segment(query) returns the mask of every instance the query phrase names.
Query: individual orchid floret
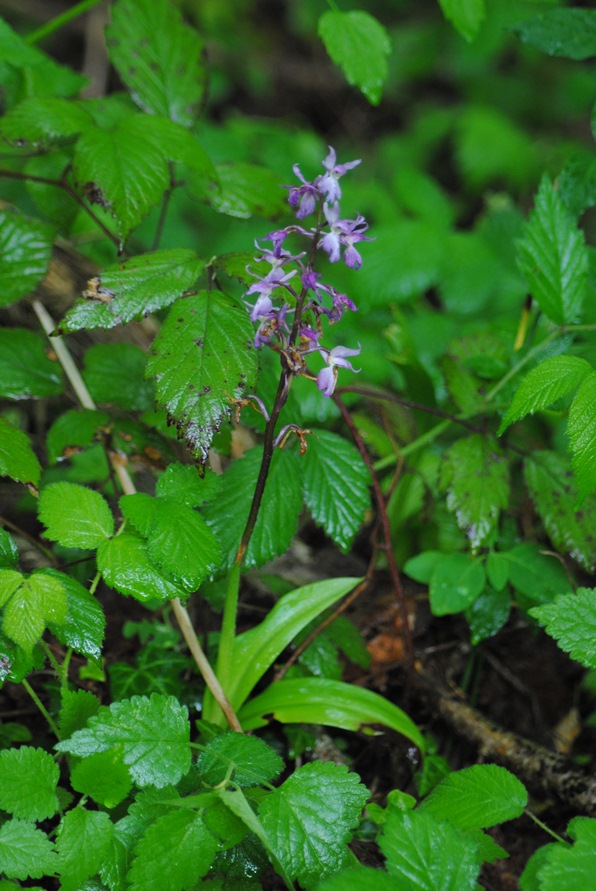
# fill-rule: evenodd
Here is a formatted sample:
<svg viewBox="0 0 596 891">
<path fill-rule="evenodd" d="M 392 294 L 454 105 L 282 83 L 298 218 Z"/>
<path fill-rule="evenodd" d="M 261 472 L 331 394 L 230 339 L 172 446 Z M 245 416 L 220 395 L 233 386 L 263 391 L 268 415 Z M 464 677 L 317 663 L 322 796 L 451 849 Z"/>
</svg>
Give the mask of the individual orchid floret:
<svg viewBox="0 0 596 891">
<path fill-rule="evenodd" d="M 307 347 L 306 352 L 310 352 L 311 349 L 318 349 L 318 342 L 321 336 L 321 332 L 310 326 L 305 326 L 300 328 L 299 335 L 300 339 Z"/>
<path fill-rule="evenodd" d="M 341 189 L 339 183 L 339 178 L 349 170 L 352 169 L 361 163 L 361 159 L 341 164 L 336 164 L 336 151 L 329 145 L 329 154 L 323 162 L 326 172 L 318 179 L 317 184 L 318 190 L 324 194 L 327 202 L 334 203 L 340 200 L 341 196 Z"/>
<path fill-rule="evenodd" d="M 273 231 L 266 236 L 264 240 L 273 242 L 273 249 L 262 248 L 256 240 L 254 245 L 261 253 L 261 257 L 255 258 L 257 262 L 267 261 L 274 268 L 283 266 L 288 263 L 302 259 L 305 255 L 305 251 L 295 255 L 282 248 L 286 237 L 298 227 L 287 227 L 287 229 Z"/>
<path fill-rule="evenodd" d="M 327 222 L 330 228 L 328 233 L 324 234 L 319 243 L 321 248 L 328 254 L 330 262 L 337 262 L 341 256 L 341 247 L 345 247 L 344 261 L 349 268 L 358 269 L 362 266 L 362 259 L 354 244 L 364 241 L 370 241 L 375 240 L 364 235 L 369 227 L 363 216 L 359 215 L 355 220 L 339 220 L 339 206 L 325 203 L 324 210 Z"/>
<path fill-rule="evenodd" d="M 273 308 L 267 313 L 261 314 L 259 327 L 255 335 L 254 341 L 254 345 L 257 349 L 266 344 L 270 343 L 273 337 L 289 330 L 285 320 L 289 307 L 286 303 L 282 308 Z"/>
<path fill-rule="evenodd" d="M 331 397 L 334 391 L 336 385 L 339 368 L 346 368 L 358 374 L 359 370 L 354 369 L 346 357 L 359 355 L 361 351 L 360 345 L 356 350 L 341 346 L 334 347 L 332 350 L 327 350 L 321 347 L 320 352 L 326 363 L 326 367 L 321 370 L 317 377 L 317 385 L 325 397 Z"/>
<path fill-rule="evenodd" d="M 296 215 L 297 219 L 303 219 L 313 213 L 319 200 L 322 196 L 317 184 L 319 177 L 313 182 L 308 182 L 301 173 L 298 163 L 293 166 L 293 173 L 300 179 L 303 184 L 302 186 L 289 187 L 289 202 L 292 207 L 298 207 Z"/>
<path fill-rule="evenodd" d="M 259 280 L 250 286 L 247 292 L 247 297 L 255 293 L 268 298 L 276 288 L 283 286 L 287 286 L 287 282 L 296 274 L 297 270 L 293 270 L 285 275 L 281 267 L 273 267 L 265 277 L 254 276 Z"/>
</svg>

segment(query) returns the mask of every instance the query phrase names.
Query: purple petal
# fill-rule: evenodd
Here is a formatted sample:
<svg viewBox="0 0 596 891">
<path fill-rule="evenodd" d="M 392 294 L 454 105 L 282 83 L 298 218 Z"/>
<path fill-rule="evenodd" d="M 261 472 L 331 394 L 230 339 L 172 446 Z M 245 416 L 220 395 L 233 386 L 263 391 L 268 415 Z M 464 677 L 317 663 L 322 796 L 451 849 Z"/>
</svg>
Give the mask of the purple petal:
<svg viewBox="0 0 596 891">
<path fill-rule="evenodd" d="M 318 387 L 326 397 L 330 397 L 334 392 L 336 380 L 336 373 L 332 367 L 325 367 L 317 374 L 317 385 Z"/>
</svg>

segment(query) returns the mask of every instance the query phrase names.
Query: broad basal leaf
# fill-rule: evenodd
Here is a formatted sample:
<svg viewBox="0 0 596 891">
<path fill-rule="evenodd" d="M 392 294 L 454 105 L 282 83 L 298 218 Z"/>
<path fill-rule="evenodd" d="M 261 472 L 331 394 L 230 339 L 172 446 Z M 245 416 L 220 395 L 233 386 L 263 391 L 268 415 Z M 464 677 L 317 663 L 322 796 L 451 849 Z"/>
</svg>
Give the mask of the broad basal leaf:
<svg viewBox="0 0 596 891">
<path fill-rule="evenodd" d="M 587 572 L 593 572 L 596 567 L 596 495 L 592 494 L 578 507 L 578 494 L 568 461 L 564 456 L 554 452 L 543 451 L 535 453 L 525 461 L 525 477 L 530 494 L 547 532 L 555 548 L 563 554 L 570 554 Z"/>
<path fill-rule="evenodd" d="M 369 796 L 368 790 L 360 782 L 357 774 L 348 772 L 347 768 L 330 763 L 315 762 L 305 765 L 294 772 L 283 784 L 264 799 L 259 809 L 259 817 L 274 850 L 288 875 L 297 878 L 304 887 L 311 888 L 323 877 L 336 871 L 349 860 L 348 843 L 351 839 L 352 831 L 359 823 L 362 809 Z"/>
<path fill-rule="evenodd" d="M 256 737 L 230 731 L 214 737 L 207 745 L 198 758 L 197 767 L 203 781 L 214 787 L 227 779 L 239 786 L 247 788 L 268 783 L 275 779 L 283 769 L 283 761 L 275 751 L 262 740 Z"/>
<path fill-rule="evenodd" d="M 146 831 L 134 850 L 134 857 L 127 878 L 127 887 L 132 891 L 164 891 L 164 877 L 167 876 L 167 891 L 181 891 L 194 886 L 209 870 L 219 846 L 216 839 L 205 826 L 202 815 L 192 810 L 180 809 L 160 816 Z"/>
<path fill-rule="evenodd" d="M 51 483 L 43 489 L 40 495 L 38 512 L 40 520 L 47 528 L 45 532 L 46 537 L 66 547 L 77 548 L 96 548 L 114 533 L 114 520 L 108 504 L 98 492 L 71 482 Z"/>
<path fill-rule="evenodd" d="M 152 785 L 161 789 L 170 783 L 175 784 L 188 772 L 190 765 L 189 725 L 187 708 L 179 703 L 175 697 L 155 693 L 150 697 L 135 696 L 130 699 L 112 703 L 109 710 L 90 718 L 87 728 L 76 731 L 70 739 L 57 744 L 56 749 L 81 757 L 118 748 L 122 751 L 124 763 L 128 765 L 134 781 L 140 786 Z"/>
<path fill-rule="evenodd" d="M 438 0 L 446 19 L 452 22 L 454 26 L 465 40 L 469 42 L 474 40 L 486 15 L 485 0 Z"/>
<path fill-rule="evenodd" d="M 446 452 L 441 470 L 441 486 L 447 490 L 447 506 L 456 516 L 459 527 L 466 532 L 472 553 L 477 553 L 495 531 L 501 510 L 507 506 L 509 498 L 509 474 L 507 461 L 500 451 L 489 443 L 485 437 L 479 434 L 457 440 Z"/>
<path fill-rule="evenodd" d="M 437 562 L 430 578 L 429 589 L 430 602 L 433 615 L 438 616 L 459 612 L 470 606 L 483 591 L 486 579 L 484 568 L 480 560 L 474 560 L 461 553 L 452 553 L 442 556 Z"/>
<path fill-rule="evenodd" d="M 154 0 L 149 4 L 141 0 L 118 0 L 112 7 L 110 24 L 106 30 L 107 43 L 110 56 L 122 79 L 137 104 L 146 112 L 167 117 L 188 127 L 192 126 L 198 116 L 206 82 L 206 73 L 203 61 L 203 42 L 198 32 L 182 22 L 179 11 L 167 0 Z"/>
<path fill-rule="evenodd" d="M 185 439 L 195 455 L 204 463 L 213 437 L 224 421 L 231 417 L 234 399 L 240 398 L 245 390 L 254 386 L 257 368 L 257 357 L 252 345 L 252 325 L 244 308 L 221 292 L 213 291 L 180 300 L 174 305 L 151 349 L 147 365 L 147 376 L 156 378 L 156 398 L 178 428 L 180 437 Z"/>
<path fill-rule="evenodd" d="M 576 322 L 580 316 L 587 289 L 588 259 L 583 234 L 576 226 L 549 179 L 544 176 L 535 199 L 535 208 L 525 229 L 524 238 L 518 243 L 518 265 L 525 278 L 532 296 L 549 319 L 559 325 Z"/>
<path fill-rule="evenodd" d="M 0 397 L 7 397 L 13 399 L 40 398 L 60 394 L 63 390 L 63 383 L 60 368 L 57 362 L 50 359 L 45 351 L 45 341 L 35 332 L 20 328 L 0 328 Z"/>
<path fill-rule="evenodd" d="M 31 822 L 15 819 L 4 823 L 0 829 L 0 872 L 8 878 L 13 878 L 23 880 L 29 878 L 37 879 L 47 874 L 53 875 L 57 867 L 57 858 L 53 844 L 44 832 L 34 827 Z"/>
<path fill-rule="evenodd" d="M 51 755 L 42 749 L 23 745 L 20 749 L 6 749 L 0 753 L 0 808 L 12 814 L 15 818 L 33 821 L 41 821 L 52 817 L 58 809 L 58 800 L 56 794 L 56 789 L 59 778 L 59 767 Z"/>
<path fill-rule="evenodd" d="M 44 96 L 33 96 L 26 99 L 8 112 L 0 121 L 0 137 L 13 145 L 29 145 L 44 147 L 71 139 L 88 127 L 93 127 L 93 121 L 82 105 L 58 97 Z"/>
<path fill-rule="evenodd" d="M 462 830 L 484 829 L 519 817 L 528 803 L 528 794 L 522 783 L 505 768 L 492 764 L 479 764 L 452 773 L 445 777 L 421 804 L 420 809 L 430 813 L 438 819 L 446 819 Z"/>
<path fill-rule="evenodd" d="M 44 574 L 50 577 L 58 579 L 66 590 L 66 614 L 61 622 L 51 622 L 49 626 L 52 633 L 63 644 L 89 659 L 100 660 L 106 621 L 101 604 L 96 599 L 86 588 L 73 578 L 64 573 L 51 569 L 44 569 Z"/>
<path fill-rule="evenodd" d="M 330 10 L 323 13 L 319 21 L 318 32 L 333 62 L 341 68 L 349 84 L 358 86 L 372 105 L 379 105 L 383 87 L 388 71 L 387 57 L 392 49 L 388 34 L 383 25 L 369 13 L 359 10 L 344 12 Z"/>
<path fill-rule="evenodd" d="M 531 609 L 529 613 L 541 623 L 549 635 L 556 640 L 561 649 L 569 653 L 571 657 L 589 668 L 596 669 L 596 589 L 579 588 L 575 593 L 557 596 L 553 602 Z"/>
<path fill-rule="evenodd" d="M 51 259 L 54 231 L 52 227 L 38 220 L 30 219 L 13 210 L 1 210 L 0 215 L 0 306 L 6 306 L 29 294 L 45 276 Z"/>
<path fill-rule="evenodd" d="M 531 45 L 552 56 L 560 56 L 577 60 L 585 59 L 596 55 L 596 10 L 576 8 L 548 9 L 518 23 L 512 29 L 522 41 Z"/>
<path fill-rule="evenodd" d="M 59 326 L 60 332 L 69 332 L 84 328 L 88 330 L 96 327 L 109 328 L 137 319 L 170 305 L 194 284 L 204 266 L 204 262 L 198 259 L 194 251 L 183 249 L 171 249 L 142 254 L 115 266 L 109 267 L 98 276 L 90 280 L 82 299 L 78 300 Z"/>
<path fill-rule="evenodd" d="M 41 466 L 31 446 L 28 436 L 5 419 L 0 417 L 0 476 L 7 476 L 19 482 L 31 484 L 35 486 L 39 484 L 41 472 Z"/>
<path fill-rule="evenodd" d="M 570 407 L 567 431 L 569 436 L 572 452 L 572 463 L 580 501 L 596 489 L 596 372 L 592 371 L 583 381 Z"/>
<path fill-rule="evenodd" d="M 64 817 L 58 831 L 57 842 L 57 850 L 59 861 L 58 871 L 61 876 L 61 891 L 79 891 L 86 880 L 96 875 L 110 846 L 113 832 L 113 825 L 108 814 L 98 811 L 90 811 L 84 808 L 78 807 L 70 810 Z"/>
<path fill-rule="evenodd" d="M 304 499 L 314 519 L 339 546 L 346 552 L 364 521 L 365 513 L 370 505 L 370 475 L 355 447 L 338 435 L 325 430 L 313 430 L 308 439 L 308 448 L 301 461 Z"/>
<path fill-rule="evenodd" d="M 151 560 L 148 554 L 146 541 L 136 533 L 126 531 L 100 545 L 97 554 L 97 565 L 106 584 L 123 594 L 131 596 L 142 602 L 159 601 L 163 602 L 176 597 L 186 597 L 187 592 L 164 575 Z"/>
</svg>

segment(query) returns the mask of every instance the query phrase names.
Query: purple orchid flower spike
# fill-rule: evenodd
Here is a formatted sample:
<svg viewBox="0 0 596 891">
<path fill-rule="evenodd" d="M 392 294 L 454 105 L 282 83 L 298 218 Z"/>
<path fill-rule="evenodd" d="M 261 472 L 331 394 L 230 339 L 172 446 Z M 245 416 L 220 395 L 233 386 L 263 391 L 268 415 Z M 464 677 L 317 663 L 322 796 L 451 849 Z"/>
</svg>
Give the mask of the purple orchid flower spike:
<svg viewBox="0 0 596 891">
<path fill-rule="evenodd" d="M 323 165 L 326 171 L 320 178 L 317 184 L 320 191 L 324 193 L 327 202 L 334 203 L 340 200 L 341 196 L 341 189 L 339 183 L 339 178 L 349 170 L 352 169 L 361 163 L 361 159 L 341 164 L 336 164 L 336 151 L 329 145 L 329 154 L 323 162 Z"/>
<path fill-rule="evenodd" d="M 346 357 L 359 355 L 361 351 L 360 343 L 356 350 L 341 346 L 334 347 L 332 350 L 320 349 L 320 352 L 324 359 L 327 367 L 323 368 L 319 373 L 317 377 L 317 386 L 326 397 L 331 397 L 334 391 L 336 385 L 338 373 L 338 368 L 346 368 L 358 374 L 359 370 L 354 369 Z"/>
<path fill-rule="evenodd" d="M 303 219 L 313 213 L 319 200 L 321 199 L 322 195 L 318 187 L 319 176 L 314 182 L 307 181 L 302 174 L 297 163 L 293 167 L 293 172 L 301 181 L 304 185 L 300 186 L 287 187 L 290 189 L 288 198 L 289 202 L 292 207 L 298 207 L 296 214 L 297 219 Z"/>
<path fill-rule="evenodd" d="M 369 227 L 363 216 L 359 215 L 355 220 L 339 220 L 339 205 L 329 205 L 325 202 L 324 207 L 325 214 L 330 230 L 320 240 L 320 247 L 328 254 L 330 262 L 337 262 L 341 256 L 341 247 L 345 247 L 344 261 L 349 268 L 358 269 L 362 266 L 362 259 L 354 244 L 364 241 L 370 241 L 375 240 L 364 235 Z"/>
</svg>

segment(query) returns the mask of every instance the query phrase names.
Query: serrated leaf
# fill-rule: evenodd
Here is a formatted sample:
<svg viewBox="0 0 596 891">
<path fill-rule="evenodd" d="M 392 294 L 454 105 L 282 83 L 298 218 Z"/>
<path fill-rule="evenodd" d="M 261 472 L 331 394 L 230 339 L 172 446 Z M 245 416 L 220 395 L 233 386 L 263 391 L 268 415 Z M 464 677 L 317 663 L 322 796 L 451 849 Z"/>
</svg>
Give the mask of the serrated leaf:
<svg viewBox="0 0 596 891">
<path fill-rule="evenodd" d="M 580 315 L 587 290 L 588 268 L 588 258 L 583 234 L 575 225 L 548 177 L 544 176 L 536 195 L 534 211 L 525 227 L 523 239 L 518 243 L 518 265 L 527 282 L 531 294 L 547 317 L 552 321 L 560 325 L 576 322 Z"/>
<path fill-rule="evenodd" d="M 539 546 L 526 542 L 506 551 L 501 552 L 502 556 L 509 563 L 509 580 L 516 590 L 535 603 L 542 603 L 552 599 L 556 594 L 568 591 L 569 587 L 569 581 L 564 568 L 555 556 L 543 553 Z"/>
<path fill-rule="evenodd" d="M 40 398 L 60 394 L 63 390 L 63 383 L 60 369 L 57 363 L 49 359 L 45 351 L 45 341 L 35 332 L 19 328 L 1 328 L 0 333 L 0 397 L 7 397 L 13 399 Z"/>
<path fill-rule="evenodd" d="M 71 772 L 70 781 L 72 788 L 76 791 L 91 798 L 102 807 L 112 809 L 122 802 L 129 795 L 132 785 L 130 774 L 120 755 L 117 751 L 110 751 L 97 753 L 86 758 L 74 767 Z"/>
<path fill-rule="evenodd" d="M 596 495 L 588 496 L 578 509 L 578 493 L 571 472 L 568 460 L 556 452 L 542 451 L 535 453 L 525 461 L 524 474 L 530 494 L 547 532 L 555 548 L 564 554 L 570 554 L 587 572 L 593 572 L 596 567 Z"/>
<path fill-rule="evenodd" d="M 394 879 L 386 873 L 377 868 L 360 866 L 355 866 L 341 871 L 335 875 L 329 877 L 316 887 L 318 891 L 397 891 Z"/>
<path fill-rule="evenodd" d="M 38 220 L 30 219 L 12 210 L 1 210 L 0 215 L 0 306 L 6 306 L 29 294 L 45 276 L 51 259 L 54 231 L 52 227 Z"/>
<path fill-rule="evenodd" d="M 137 320 L 166 307 L 182 296 L 185 291 L 192 287 L 204 267 L 204 262 L 198 258 L 195 252 L 187 249 L 170 249 L 143 254 L 106 269 L 88 282 L 87 290 L 66 315 L 58 328 L 65 333 L 81 329 L 107 328 Z"/>
<path fill-rule="evenodd" d="M 478 854 L 478 843 L 470 837 L 463 834 L 448 822 L 440 821 L 430 814 L 422 811 L 398 811 L 391 809 L 387 814 L 379 844 L 387 860 L 387 869 L 402 891 L 474 891 L 480 868 Z"/>
<path fill-rule="evenodd" d="M 5 568 L 13 569 L 18 565 L 19 557 L 18 549 L 14 540 L 10 534 L 5 529 L 0 529 L 0 569 Z M 0 438 L 2 435 L 2 426 L 0 423 Z"/>
<path fill-rule="evenodd" d="M 147 548 L 150 559 L 160 570 L 176 584 L 188 592 L 195 591 L 208 574 L 216 569 L 221 553 L 220 546 L 216 537 L 201 515 L 192 509 L 171 499 L 158 498 L 148 532 Z"/>
<path fill-rule="evenodd" d="M 424 751 L 424 739 L 413 721 L 400 709 L 388 700 L 371 690 L 335 680 L 311 677 L 286 679 L 273 683 L 262 693 L 251 699 L 239 712 L 239 719 L 244 729 L 249 730 L 265 726 L 273 718 L 285 724 L 321 724 L 353 731 L 365 730 L 373 725 L 389 728 L 411 740 L 420 750 Z"/>
<path fill-rule="evenodd" d="M 218 845 L 216 839 L 206 828 L 201 815 L 193 811 L 179 810 L 160 817 L 149 827 L 135 847 L 134 858 L 127 878 L 131 891 L 163 891 L 164 875 L 167 875 L 168 891 L 181 891 L 194 884 L 207 873 L 213 861 Z"/>
<path fill-rule="evenodd" d="M 82 105 L 54 96 L 31 96 L 9 110 L 0 122 L 0 137 L 13 145 L 32 145 L 38 147 L 45 147 L 71 139 L 88 127 L 93 127 L 93 121 Z"/>
<path fill-rule="evenodd" d="M 244 561 L 246 567 L 260 566 L 286 550 L 295 534 L 302 502 L 299 472 L 299 459 L 292 450 L 275 450 L 257 521 Z M 222 569 L 231 567 L 247 520 L 262 457 L 262 447 L 257 447 L 248 451 L 243 458 L 233 463 L 224 474 L 216 499 L 204 507 L 204 514 L 222 546 Z"/>
<path fill-rule="evenodd" d="M 492 764 L 478 764 L 450 774 L 443 779 L 421 804 L 419 809 L 431 814 L 436 818 L 449 820 L 453 825 L 464 831 L 488 828 L 518 817 L 522 814 L 528 802 L 528 795 L 524 786 L 516 777 L 503 767 Z"/>
<path fill-rule="evenodd" d="M 7 476 L 19 482 L 38 486 L 41 474 L 41 466 L 31 446 L 28 436 L 3 418 L 0 418 L 0 476 Z"/>
<path fill-rule="evenodd" d="M 190 507 L 196 507 L 216 497 L 219 489 L 221 478 L 208 468 L 202 478 L 194 465 L 183 465 L 173 461 L 158 478 L 156 486 L 156 496 L 161 497 L 167 497 L 178 501 Z"/>
<path fill-rule="evenodd" d="M 59 862 L 58 871 L 61 878 L 61 890 L 66 891 L 78 891 L 86 880 L 96 875 L 110 846 L 113 830 L 113 825 L 108 814 L 97 811 L 89 811 L 84 808 L 78 807 L 69 811 L 64 817 L 59 829 L 56 843 Z"/>
<path fill-rule="evenodd" d="M 286 209 L 286 196 L 281 192 L 278 178 L 270 169 L 242 162 L 215 164 L 217 183 L 207 196 L 207 201 L 217 212 L 241 219 L 247 219 L 255 215 L 270 218 L 280 216 Z"/>
<path fill-rule="evenodd" d="M 163 575 L 149 558 L 146 541 L 135 533 L 124 532 L 100 545 L 97 554 L 97 564 L 106 584 L 123 594 L 132 596 L 141 602 L 159 601 L 163 602 L 176 597 L 186 597 L 186 592 Z"/>
<path fill-rule="evenodd" d="M 51 569 L 47 569 L 42 571 L 48 576 L 58 579 L 66 589 L 66 613 L 61 622 L 49 622 L 50 630 L 63 645 L 88 658 L 98 661 L 101 657 L 106 621 L 102 607 L 92 594 L 77 581 L 64 573 Z"/>
<path fill-rule="evenodd" d="M 458 525 L 466 534 L 472 553 L 476 554 L 486 543 L 497 527 L 500 511 L 507 506 L 509 499 L 509 479 L 508 464 L 502 453 L 478 433 L 456 441 L 446 452 L 441 470 L 441 486 L 447 489 L 447 508 L 456 515 Z"/>
<path fill-rule="evenodd" d="M 333 62 L 341 68 L 349 84 L 358 86 L 372 105 L 379 105 L 383 87 L 388 71 L 387 57 L 392 49 L 389 36 L 384 26 L 369 13 L 359 10 L 344 13 L 334 10 L 328 10 L 319 19 L 318 32 Z"/>
<path fill-rule="evenodd" d="M 25 579 L 23 574 L 13 569 L 2 569 L 0 572 L 0 607 L 5 605 L 23 583 Z"/>
<path fill-rule="evenodd" d="M 45 655 L 39 648 L 35 648 L 30 654 L 26 652 L 19 646 L 13 642 L 4 634 L 0 632 L 0 682 L 10 681 L 18 684 L 34 669 L 40 669 L 45 661 Z"/>
<path fill-rule="evenodd" d="M 47 874 L 53 875 L 57 867 L 57 856 L 54 850 L 54 846 L 45 833 L 35 827 L 29 822 L 14 819 L 5 823 L 0 828 L 0 871 L 8 877 L 23 880 L 29 878 L 37 879 Z"/>
<path fill-rule="evenodd" d="M 138 225 L 151 208 L 158 204 L 170 182 L 168 166 L 161 153 L 152 142 L 146 140 L 143 132 L 145 115 L 129 115 L 110 131 L 95 128 L 85 131 L 79 138 L 76 144 L 73 166 L 74 177 L 77 185 L 89 202 L 108 209 L 117 222 L 117 227 L 121 242 L 125 240 L 130 231 Z"/>
<path fill-rule="evenodd" d="M 531 45 L 552 56 L 560 56 L 577 60 L 585 59 L 596 55 L 596 10 L 569 8 L 567 9 L 550 9 L 517 23 L 512 29 L 522 41 Z"/>
<path fill-rule="evenodd" d="M 62 689 L 61 694 L 61 707 L 58 718 L 58 725 L 61 737 L 69 737 L 77 730 L 85 726 L 89 718 L 97 714 L 100 704 L 96 696 L 89 691 Z"/>
<path fill-rule="evenodd" d="M 582 500 L 596 489 L 596 372 L 592 371 L 582 382 L 570 408 L 567 430 L 572 450 L 572 465 L 577 485 L 579 499 Z"/>
<path fill-rule="evenodd" d="M 165 0 L 156 0 L 148 5 L 140 0 L 119 0 L 113 6 L 110 24 L 106 30 L 107 43 L 110 57 L 135 102 L 147 113 L 166 116 L 188 127 L 192 126 L 198 116 L 206 82 L 206 73 L 203 61 L 204 44 L 198 32 L 183 22 L 178 10 Z"/>
<path fill-rule="evenodd" d="M 569 653 L 572 658 L 589 668 L 596 668 L 596 589 L 578 588 L 576 593 L 557 596 L 554 601 L 531 609 L 529 614 L 535 618 L 544 626 L 547 633 L 556 640 L 561 649 Z"/>
<path fill-rule="evenodd" d="M 212 786 L 216 786 L 227 779 L 241 787 L 249 788 L 270 782 L 280 774 L 284 765 L 279 755 L 261 739 L 229 731 L 215 737 L 209 742 L 198 758 L 197 767 L 203 781 Z"/>
<path fill-rule="evenodd" d="M 32 654 L 33 648 L 42 635 L 48 623 L 63 621 L 66 613 L 66 590 L 60 579 L 50 577 L 44 569 L 31 574 L 12 595 L 5 608 L 3 619 L 3 631 L 9 637 L 28 655 Z"/>
<path fill-rule="evenodd" d="M 263 800 L 259 808 L 259 817 L 274 849 L 288 875 L 297 878 L 304 887 L 313 887 L 321 878 L 336 871 L 349 860 L 348 843 L 351 839 L 352 831 L 359 823 L 361 812 L 370 793 L 360 782 L 357 774 L 348 772 L 346 767 L 327 763 L 315 762 L 299 768 L 278 788 Z"/>
<path fill-rule="evenodd" d="M 252 347 L 252 326 L 245 309 L 221 292 L 214 291 L 210 293 L 204 292 L 175 303 L 151 349 L 147 365 L 147 376 L 156 378 L 156 399 L 176 424 L 181 438 L 185 438 L 193 452 L 204 464 L 213 437 L 225 420 L 231 417 L 233 409 L 232 400 L 240 398 L 246 389 L 254 387 L 257 368 L 256 352 Z"/>
<path fill-rule="evenodd" d="M 472 560 L 464 554 L 457 553 L 443 555 L 437 563 L 430 578 L 429 589 L 430 602 L 433 615 L 440 616 L 462 611 L 471 605 L 482 592 L 484 588 L 486 579 L 484 568 L 480 560 Z"/>
<path fill-rule="evenodd" d="M 23 745 L 20 749 L 8 749 L 0 752 L 0 808 L 12 814 L 18 819 L 37 821 L 48 819 L 54 815 L 58 808 L 56 789 L 59 778 L 59 768 L 51 755 L 41 749 Z"/>
<path fill-rule="evenodd" d="M 111 704 L 109 711 L 91 717 L 86 728 L 76 731 L 70 739 L 57 744 L 56 748 L 81 757 L 118 748 L 122 751 L 124 763 L 129 766 L 131 776 L 139 786 L 151 785 L 162 788 L 170 783 L 176 784 L 190 769 L 190 756 L 188 710 L 173 697 L 154 693 L 149 697 L 137 696 Z"/>
<path fill-rule="evenodd" d="M 469 42 L 473 41 L 477 35 L 486 14 L 485 4 L 484 0 L 439 0 L 439 4 L 446 19 L 451 22 L 464 39 Z"/>
<path fill-rule="evenodd" d="M 144 380 L 146 354 L 132 343 L 105 343 L 95 345 L 88 349 L 85 355 L 85 365 L 82 375 L 92 397 L 96 402 L 116 404 L 125 409 L 142 411 L 153 407 L 153 390 L 151 385 Z"/>
<path fill-rule="evenodd" d="M 304 500 L 314 519 L 343 551 L 348 551 L 353 539 L 363 523 L 366 511 L 370 506 L 370 475 L 357 449 L 343 438 L 329 431 L 313 429 L 312 436 L 308 436 L 308 448 L 301 461 Z"/>
<path fill-rule="evenodd" d="M 540 891 L 571 891 L 590 887 L 596 868 L 596 820 L 585 817 L 576 817 L 570 821 L 567 829 L 568 835 L 575 841 L 572 846 L 565 844 L 548 845 L 543 861 L 537 872 Z"/>
<path fill-rule="evenodd" d="M 578 219 L 586 209 L 596 204 L 596 159 L 593 153 L 579 152 L 570 157 L 564 166 L 558 179 L 558 189 L 562 202 L 574 218 Z"/>
<path fill-rule="evenodd" d="M 498 431 L 500 435 L 511 424 L 528 415 L 547 408 L 561 398 L 579 386 L 593 368 L 586 360 L 579 357 L 567 355 L 559 355 L 549 358 L 533 369 L 524 377 L 516 392 Z"/>
<path fill-rule="evenodd" d="M 40 520 L 47 528 L 44 534 L 48 538 L 66 547 L 95 549 L 114 533 L 114 520 L 108 504 L 98 492 L 77 484 L 68 482 L 59 482 L 46 485 L 40 495 L 38 511 Z"/>
</svg>

